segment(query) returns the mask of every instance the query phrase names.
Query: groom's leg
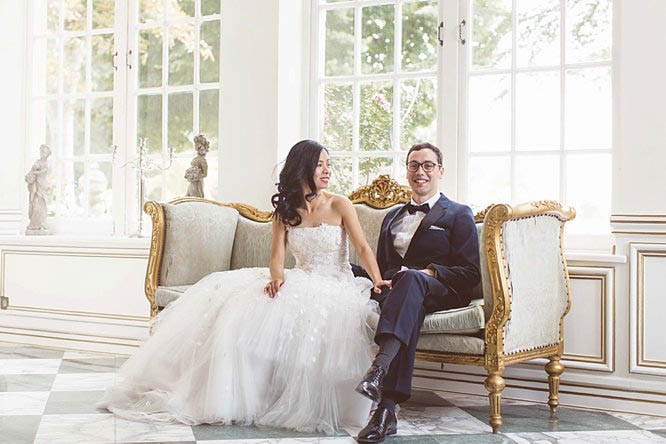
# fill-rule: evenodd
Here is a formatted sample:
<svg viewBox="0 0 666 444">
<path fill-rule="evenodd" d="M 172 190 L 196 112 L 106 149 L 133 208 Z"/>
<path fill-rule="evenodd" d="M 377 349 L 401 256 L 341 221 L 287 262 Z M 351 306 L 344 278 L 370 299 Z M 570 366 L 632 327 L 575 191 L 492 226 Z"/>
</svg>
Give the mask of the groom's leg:
<svg viewBox="0 0 666 444">
<path fill-rule="evenodd" d="M 384 302 L 375 340 L 380 344 L 387 342 L 387 338 L 393 337 L 400 341 L 399 349 L 390 362 L 387 373 L 383 381 L 382 393 L 386 397 L 398 403 L 403 402 L 411 396 L 411 385 L 416 347 L 425 315 L 425 304 L 433 298 L 439 299 L 447 297 L 448 289 L 435 279 L 417 270 L 409 270 L 402 273 L 395 282 L 393 288 Z"/>
</svg>

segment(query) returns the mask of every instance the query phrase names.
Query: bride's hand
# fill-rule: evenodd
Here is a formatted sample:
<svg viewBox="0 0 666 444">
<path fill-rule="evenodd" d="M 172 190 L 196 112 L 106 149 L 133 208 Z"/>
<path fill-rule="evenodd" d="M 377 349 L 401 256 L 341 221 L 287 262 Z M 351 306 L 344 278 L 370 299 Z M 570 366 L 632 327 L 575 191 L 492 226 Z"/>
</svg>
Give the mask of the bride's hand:
<svg viewBox="0 0 666 444">
<path fill-rule="evenodd" d="M 381 293 L 382 291 L 381 287 L 386 287 L 390 289 L 392 288 L 392 282 L 389 280 L 380 280 L 374 284 L 373 291 L 375 293 Z"/>
<path fill-rule="evenodd" d="M 268 283 L 264 288 L 264 292 L 267 293 L 270 298 L 274 298 L 277 294 L 280 287 L 284 284 L 284 280 L 282 279 L 275 279 Z"/>
</svg>

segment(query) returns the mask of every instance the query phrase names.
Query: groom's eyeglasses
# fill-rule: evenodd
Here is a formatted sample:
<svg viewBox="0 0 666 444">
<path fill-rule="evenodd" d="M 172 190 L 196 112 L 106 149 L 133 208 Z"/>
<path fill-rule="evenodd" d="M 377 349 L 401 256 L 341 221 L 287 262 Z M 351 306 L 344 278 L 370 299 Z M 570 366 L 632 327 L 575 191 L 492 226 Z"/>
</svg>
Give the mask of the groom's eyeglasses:
<svg viewBox="0 0 666 444">
<path fill-rule="evenodd" d="M 422 163 L 415 161 L 411 161 L 406 163 L 407 168 L 410 172 L 414 172 L 418 171 L 419 167 L 422 167 L 425 172 L 429 173 L 433 171 L 437 166 L 441 167 L 441 164 L 437 164 L 430 161 L 426 161 Z"/>
</svg>

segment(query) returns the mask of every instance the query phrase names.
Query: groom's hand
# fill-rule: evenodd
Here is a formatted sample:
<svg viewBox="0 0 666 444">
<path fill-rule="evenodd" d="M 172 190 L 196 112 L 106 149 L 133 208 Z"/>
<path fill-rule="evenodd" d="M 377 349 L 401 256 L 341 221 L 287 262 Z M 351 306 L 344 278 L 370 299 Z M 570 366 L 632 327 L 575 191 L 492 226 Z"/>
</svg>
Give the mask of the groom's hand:
<svg viewBox="0 0 666 444">
<path fill-rule="evenodd" d="M 436 277 L 435 271 L 429 268 L 425 268 L 427 269 L 421 269 L 420 271 L 432 277 Z"/>
</svg>

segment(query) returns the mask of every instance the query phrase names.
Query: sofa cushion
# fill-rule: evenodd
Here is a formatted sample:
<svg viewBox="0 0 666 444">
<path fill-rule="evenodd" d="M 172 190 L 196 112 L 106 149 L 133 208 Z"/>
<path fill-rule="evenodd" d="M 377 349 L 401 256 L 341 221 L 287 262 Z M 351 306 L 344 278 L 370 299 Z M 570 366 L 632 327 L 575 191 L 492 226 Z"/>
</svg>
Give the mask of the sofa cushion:
<svg viewBox="0 0 666 444">
<path fill-rule="evenodd" d="M 160 272 L 160 285 L 168 287 L 193 284 L 212 272 L 228 270 L 230 266 L 230 262 L 237 222 L 239 215 L 235 209 L 204 202 L 185 202 L 177 204 L 163 204 L 166 227 L 166 236 L 164 242 L 164 252 Z"/>
<path fill-rule="evenodd" d="M 481 331 L 485 325 L 484 320 L 483 299 L 478 299 L 471 302 L 468 306 L 459 308 L 436 312 L 426 315 L 421 332 L 423 334 L 454 333 L 452 334 L 472 334 Z"/>
<path fill-rule="evenodd" d="M 184 285 L 182 286 L 173 286 L 171 287 L 159 286 L 155 294 L 155 299 L 158 307 L 163 308 L 180 297 L 191 285 Z"/>
<path fill-rule="evenodd" d="M 272 230 L 270 222 L 257 222 L 240 216 L 236 228 L 231 255 L 231 269 L 235 269 L 255 267 L 268 267 L 270 262 L 272 241 Z M 285 268 L 293 268 L 295 261 L 288 247 L 285 258 Z"/>
<path fill-rule="evenodd" d="M 376 254 L 377 245 L 381 228 L 382 222 L 385 216 L 392 208 L 384 209 L 376 209 L 363 204 L 355 204 L 354 206 L 358 216 L 360 224 L 364 232 L 367 241 L 372 250 Z M 354 248 L 352 248 L 350 254 L 350 262 L 355 264 L 362 265 Z"/>
<path fill-rule="evenodd" d="M 417 346 L 417 350 L 422 351 L 446 352 L 463 354 L 480 355 L 484 355 L 484 340 L 478 337 L 456 334 L 426 334 L 420 336 Z"/>
</svg>

